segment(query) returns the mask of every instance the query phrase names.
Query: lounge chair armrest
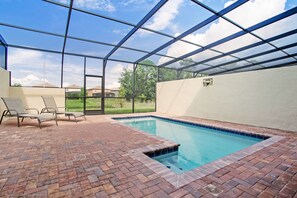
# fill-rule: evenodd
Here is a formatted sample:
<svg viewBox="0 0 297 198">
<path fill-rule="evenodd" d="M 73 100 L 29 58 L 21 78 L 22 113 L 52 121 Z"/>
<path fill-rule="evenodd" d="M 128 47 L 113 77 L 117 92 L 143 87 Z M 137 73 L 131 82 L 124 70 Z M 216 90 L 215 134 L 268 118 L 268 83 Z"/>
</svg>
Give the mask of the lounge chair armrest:
<svg viewBox="0 0 297 198">
<path fill-rule="evenodd" d="M 57 106 L 58 110 L 65 111 L 66 109 L 66 107 L 58 107 Z"/>
<path fill-rule="evenodd" d="M 39 113 L 38 109 L 34 108 L 26 108 L 26 110 L 35 110 L 37 113 L 38 115 Z"/>
<path fill-rule="evenodd" d="M 18 117 L 18 115 L 20 113 L 17 113 L 19 112 L 13 109 L 11 109 L 6 111 L 11 115 L 11 112 L 15 112 Z"/>
<path fill-rule="evenodd" d="M 57 112 L 56 109 L 52 108 L 43 108 L 41 111 L 41 113 L 56 113 Z"/>
</svg>

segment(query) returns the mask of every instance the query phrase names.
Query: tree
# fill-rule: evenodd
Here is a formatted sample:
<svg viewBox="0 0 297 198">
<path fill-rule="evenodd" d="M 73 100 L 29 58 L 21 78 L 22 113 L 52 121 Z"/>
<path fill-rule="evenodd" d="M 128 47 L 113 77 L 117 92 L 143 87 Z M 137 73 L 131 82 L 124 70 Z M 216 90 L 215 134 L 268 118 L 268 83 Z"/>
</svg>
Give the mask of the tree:
<svg viewBox="0 0 297 198">
<path fill-rule="evenodd" d="M 179 79 L 182 79 L 193 78 L 193 73 L 188 71 L 180 71 L 179 75 Z M 192 64 L 195 63 L 191 58 L 188 58 L 181 60 L 179 63 L 181 67 L 184 67 Z"/>
<path fill-rule="evenodd" d="M 79 92 L 66 92 L 66 96 L 74 99 L 76 98 L 77 99 L 83 99 L 84 95 L 84 88 L 81 88 Z"/>
<path fill-rule="evenodd" d="M 135 73 L 135 97 L 142 98 L 142 100 L 151 100 L 155 98 L 155 85 L 157 81 L 157 68 L 155 67 L 153 62 L 149 60 L 145 60 L 138 64 Z M 132 69 L 124 68 L 120 78 L 119 77 L 120 87 L 120 96 L 124 97 L 128 100 L 132 99 L 133 93 L 133 73 Z M 148 65 L 153 65 L 151 66 L 146 66 Z"/>
<path fill-rule="evenodd" d="M 157 79 L 158 69 L 152 61 L 148 60 L 144 60 L 138 64 L 135 73 L 135 97 L 140 99 L 141 101 L 146 100 L 144 101 L 155 99 L 156 90 L 155 90 Z M 120 86 L 120 90 L 119 95 L 129 100 L 133 97 L 133 70 L 126 68 L 124 68 L 119 79 Z M 159 80 L 162 81 L 176 80 L 177 76 L 177 70 L 165 68 L 159 68 Z M 179 73 L 180 78 L 191 78 L 193 73 L 185 71 L 181 71 L 180 75 Z M 192 59 L 186 59 L 180 62 L 180 65 L 193 63 Z M 147 66 L 151 64 L 153 66 Z"/>
<path fill-rule="evenodd" d="M 15 83 L 11 86 L 16 87 L 22 87 L 22 84 L 20 83 Z"/>
<path fill-rule="evenodd" d="M 181 71 L 179 75 L 179 79 L 184 79 L 193 78 L 193 73 L 188 71 Z"/>
<path fill-rule="evenodd" d="M 121 97 L 125 97 L 129 102 L 132 97 L 133 92 L 132 85 L 132 79 L 133 71 L 127 68 L 124 68 L 119 79 L 120 87 L 119 94 Z"/>
<path fill-rule="evenodd" d="M 192 72 L 179 70 L 169 69 L 170 68 L 161 67 L 163 68 L 159 68 L 159 80 L 162 81 L 168 81 L 172 80 L 181 79 L 192 78 L 193 76 Z M 184 67 L 192 64 L 195 62 L 190 58 L 186 58 L 186 59 L 179 61 L 180 67 Z"/>
<path fill-rule="evenodd" d="M 157 69 L 152 61 L 148 60 L 144 60 L 138 65 L 135 74 L 135 91 L 136 97 L 144 96 L 145 98 L 145 100 L 151 100 L 155 98 L 155 88 L 157 80 Z M 153 65 L 151 66 L 146 66 L 148 65 Z M 142 64 L 146 64 L 147 65 L 142 65 Z"/>
<path fill-rule="evenodd" d="M 163 68 L 159 68 L 159 81 L 165 81 L 176 80 L 177 75 L 177 71 L 173 69 Z"/>
<path fill-rule="evenodd" d="M 179 63 L 181 67 L 184 67 L 192 64 L 195 63 L 192 59 L 193 58 L 187 58 L 182 60 L 179 62 Z"/>
</svg>

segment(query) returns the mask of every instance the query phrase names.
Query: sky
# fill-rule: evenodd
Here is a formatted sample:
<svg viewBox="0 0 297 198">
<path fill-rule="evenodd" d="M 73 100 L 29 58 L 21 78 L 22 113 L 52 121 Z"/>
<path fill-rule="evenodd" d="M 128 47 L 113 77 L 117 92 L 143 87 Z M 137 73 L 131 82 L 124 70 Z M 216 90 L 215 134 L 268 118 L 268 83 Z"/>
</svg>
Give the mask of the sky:
<svg viewBox="0 0 297 198">
<path fill-rule="evenodd" d="M 68 9 L 39 0 L 0 0 L 0 23 L 5 23 L 61 34 L 65 32 Z M 61 55 L 36 51 L 9 48 L 8 69 L 12 71 L 12 83 L 19 83 L 28 86 L 45 82 L 60 86 L 60 75 Z M 169 0 L 157 13 L 145 23 L 144 27 L 158 31 L 175 37 L 211 16 L 213 14 L 189 0 Z M 130 26 L 89 15 L 73 10 L 68 35 L 112 44 L 116 44 L 133 28 Z M 136 24 L 157 4 L 158 0 L 74 0 L 74 7 Z M 225 16 L 246 28 L 276 15 L 297 6 L 297 0 L 251 0 Z M 0 33 L 9 44 L 22 45 L 39 48 L 61 51 L 63 44 L 63 38 L 44 35 L 11 28 L 0 25 Z M 187 40 L 204 46 L 241 30 L 221 18 L 184 38 Z M 136 48 L 147 51 L 151 51 L 170 40 L 170 38 L 144 30 L 139 30 L 123 44 L 127 47 Z M 65 56 L 64 73 L 64 86 L 75 84 L 83 86 L 83 57 Z M 66 52 L 70 52 L 102 57 L 109 53 L 112 47 L 88 43 L 67 38 Z M 278 34 L 297 28 L 297 16 L 293 16 L 254 32 L 262 38 L 269 38 Z M 106 70 L 106 87 L 111 88 L 119 87 L 118 78 L 125 67 L 132 68 L 131 64 L 109 61 Z M 225 52 L 259 41 L 255 36 L 245 35 L 213 48 Z M 199 47 L 180 41 L 158 52 L 162 54 L 177 57 L 197 49 Z M 135 61 L 145 55 L 145 53 L 119 49 L 110 58 Z M 234 0 L 201 0 L 201 2 L 218 12 L 236 1 Z M 102 60 L 87 58 L 87 74 L 102 75 Z M 254 49 L 244 51 L 234 55 L 241 57 L 273 48 L 267 44 Z M 195 61 L 200 61 L 219 54 L 219 53 L 207 50 L 191 57 Z M 296 35 L 273 42 L 278 47 L 288 44 L 296 40 Z M 155 55 L 148 58 L 158 65 L 166 62 L 172 59 Z M 285 55 L 285 53 L 279 52 L 266 56 L 248 61 L 260 61 Z M 209 64 L 214 65 L 230 61 L 236 58 L 226 57 L 209 62 Z M 188 70 L 195 71 L 208 67 L 203 65 L 199 65 Z M 90 79 L 87 86 L 97 86 L 98 81 Z M 297 48 L 286 49 L 288 53 L 297 53 Z M 54 0 L 60 3 L 69 4 L 69 0 Z M 248 63 L 244 61 L 239 61 L 237 67 Z M 179 66 L 178 62 L 168 66 L 174 68 Z M 222 71 L 221 67 L 208 72 Z M 226 65 L 227 70 L 235 65 Z M 293 59 L 286 59 L 282 62 L 289 62 Z M 269 64 L 261 66 L 271 66 Z"/>
</svg>

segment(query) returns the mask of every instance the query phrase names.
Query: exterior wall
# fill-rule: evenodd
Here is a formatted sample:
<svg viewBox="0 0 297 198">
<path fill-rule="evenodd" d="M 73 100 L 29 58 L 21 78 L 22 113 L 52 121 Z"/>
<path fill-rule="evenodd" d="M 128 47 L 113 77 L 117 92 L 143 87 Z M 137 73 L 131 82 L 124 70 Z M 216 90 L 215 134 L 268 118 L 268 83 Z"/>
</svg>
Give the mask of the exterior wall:
<svg viewBox="0 0 297 198">
<path fill-rule="evenodd" d="M 73 93 L 80 93 L 81 91 L 81 89 L 79 88 L 75 89 L 77 88 L 73 89 L 75 88 L 66 88 L 66 90 L 65 88 L 66 92 Z"/>
<path fill-rule="evenodd" d="M 98 95 L 96 96 L 100 95 L 101 97 L 101 89 L 88 89 L 87 92 L 87 96 L 94 96 Z M 109 89 L 105 89 L 105 96 L 114 97 L 115 97 L 115 93 L 114 93 Z"/>
<path fill-rule="evenodd" d="M 101 93 L 101 89 L 91 89 L 87 90 L 87 96 L 94 96 L 94 94 L 99 93 Z"/>
<path fill-rule="evenodd" d="M 0 97 L 8 97 L 9 95 L 9 72 L 5 70 L 2 68 L 0 68 Z M 6 110 L 5 106 L 2 100 L 0 102 L 0 112 L 1 114 L 0 117 L 5 109 Z"/>
<path fill-rule="evenodd" d="M 119 97 L 119 90 L 112 90 L 110 92 L 113 94 L 115 95 L 112 97 Z"/>
<path fill-rule="evenodd" d="M 208 119 L 238 123 L 256 126 L 287 130 L 297 132 L 297 67 L 285 67 L 281 68 L 223 75 L 213 77 L 213 85 L 204 87 L 203 84 L 203 79 L 209 77 L 181 80 L 157 83 L 157 112 L 161 113 L 165 113 L 182 116 L 189 116 Z"/>
<path fill-rule="evenodd" d="M 12 97 L 17 97 L 21 99 L 26 107 L 29 108 L 36 108 L 40 111 L 42 110 L 41 109 L 45 107 L 44 103 L 41 97 L 42 96 L 52 96 L 54 97 L 58 107 L 65 107 L 65 89 L 63 88 L 44 88 L 24 87 L 9 87 L 9 96 Z"/>
</svg>

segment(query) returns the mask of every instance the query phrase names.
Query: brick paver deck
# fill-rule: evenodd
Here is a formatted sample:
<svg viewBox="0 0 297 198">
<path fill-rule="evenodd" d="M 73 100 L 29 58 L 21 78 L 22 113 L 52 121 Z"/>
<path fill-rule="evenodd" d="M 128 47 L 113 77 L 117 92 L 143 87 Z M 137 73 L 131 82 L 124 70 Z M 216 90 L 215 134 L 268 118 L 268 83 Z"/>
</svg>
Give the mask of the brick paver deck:
<svg viewBox="0 0 297 198">
<path fill-rule="evenodd" d="M 185 120 L 228 128 L 280 136 L 284 137 L 272 144 L 224 167 L 180 187 L 175 186 L 155 171 L 133 156 L 132 151 L 147 147 L 153 148 L 165 142 L 161 139 L 151 137 L 112 121 L 109 116 L 89 116 L 87 120 L 78 123 L 59 121 L 59 127 L 50 122 L 43 123 L 44 128 L 39 129 L 34 121 L 26 121 L 20 128 L 16 127 L 15 120 L 9 120 L 0 126 L 0 197 L 10 196 L 15 197 L 21 196 L 50 197 L 175 197 L 214 197 L 215 191 L 211 192 L 206 190 L 213 187 L 218 188 L 218 197 L 297 197 L 297 134 L 282 131 L 200 119 L 184 117 L 177 118 Z"/>
</svg>

